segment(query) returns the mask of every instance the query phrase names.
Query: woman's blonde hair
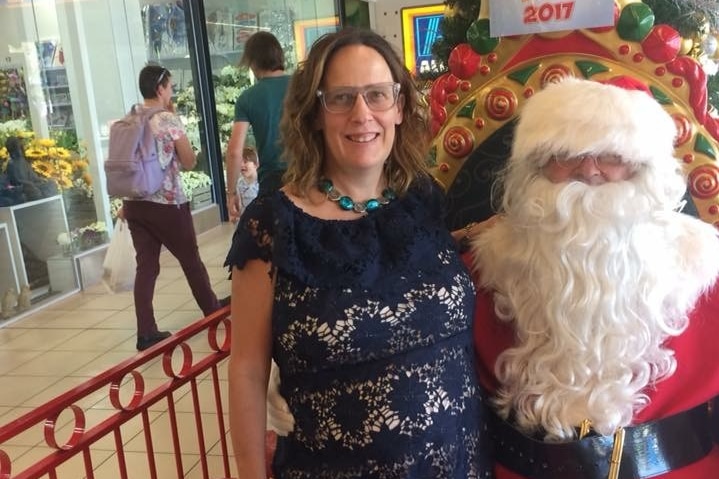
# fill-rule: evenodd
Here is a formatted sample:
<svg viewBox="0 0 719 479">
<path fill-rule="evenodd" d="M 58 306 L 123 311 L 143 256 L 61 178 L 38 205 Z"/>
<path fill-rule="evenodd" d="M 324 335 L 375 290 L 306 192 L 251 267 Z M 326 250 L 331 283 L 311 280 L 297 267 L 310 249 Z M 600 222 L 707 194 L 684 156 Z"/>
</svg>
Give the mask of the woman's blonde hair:
<svg viewBox="0 0 719 479">
<path fill-rule="evenodd" d="M 384 58 L 388 65 L 394 81 L 401 85 L 397 101 L 401 101 L 403 119 L 401 124 L 396 126 L 395 140 L 385 166 L 385 173 L 389 186 L 401 195 L 406 192 L 411 183 L 419 177 L 428 177 L 427 163 L 429 132 L 424 107 L 419 103 L 420 93 L 409 73 L 392 47 L 386 40 L 373 31 L 354 28 L 346 28 L 339 31 L 324 35 L 314 43 L 305 62 L 301 64 L 292 77 L 286 96 L 280 130 L 288 167 L 284 180 L 296 195 L 305 196 L 316 185 L 321 176 L 324 163 L 326 159 L 323 132 L 317 128 L 322 107 L 316 93 L 323 82 L 327 66 L 335 54 L 344 47 L 355 45 L 363 45 L 374 49 Z"/>
</svg>

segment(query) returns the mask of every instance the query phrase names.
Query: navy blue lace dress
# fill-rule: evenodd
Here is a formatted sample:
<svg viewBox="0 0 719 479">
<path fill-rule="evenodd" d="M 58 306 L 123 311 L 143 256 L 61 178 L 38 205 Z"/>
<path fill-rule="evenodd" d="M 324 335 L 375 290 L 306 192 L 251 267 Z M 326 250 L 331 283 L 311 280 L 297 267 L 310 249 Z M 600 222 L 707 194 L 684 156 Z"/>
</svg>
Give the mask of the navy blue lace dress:
<svg viewBox="0 0 719 479">
<path fill-rule="evenodd" d="M 241 268 L 248 259 L 270 260 L 277 276 L 272 319 L 273 355 L 281 371 L 281 392 L 296 420 L 295 431 L 279 441 L 273 467 L 276 479 L 340 479 L 491 478 L 484 428 L 483 406 L 474 368 L 471 328 L 475 289 L 457 254 L 452 239 L 442 223 L 442 196 L 435 186 L 426 184 L 412 188 L 406 195 L 369 214 L 350 221 L 318 219 L 301 211 L 281 191 L 253 201 L 241 219 L 226 262 Z"/>
</svg>

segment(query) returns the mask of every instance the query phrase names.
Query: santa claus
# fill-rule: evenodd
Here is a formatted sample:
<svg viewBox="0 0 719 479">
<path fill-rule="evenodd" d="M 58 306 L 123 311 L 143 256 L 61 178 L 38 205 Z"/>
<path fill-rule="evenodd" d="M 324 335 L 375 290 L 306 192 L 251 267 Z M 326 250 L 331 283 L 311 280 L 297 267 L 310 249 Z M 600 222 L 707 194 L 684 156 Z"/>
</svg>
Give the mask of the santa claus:
<svg viewBox="0 0 719 479">
<path fill-rule="evenodd" d="M 524 105 L 514 135 L 512 153 L 501 181 L 501 208 L 495 224 L 471 241 L 471 262 L 479 290 L 475 318 L 475 342 L 481 378 L 496 414 L 492 424 L 497 461 L 497 478 L 569 479 L 620 478 L 709 479 L 719 476 L 719 449 L 712 441 L 710 401 L 719 394 L 719 300 L 713 286 L 719 272 L 719 240 L 714 227 L 679 211 L 686 184 L 672 146 L 676 131 L 672 117 L 646 92 L 592 81 L 569 78 L 535 93 Z"/>
</svg>

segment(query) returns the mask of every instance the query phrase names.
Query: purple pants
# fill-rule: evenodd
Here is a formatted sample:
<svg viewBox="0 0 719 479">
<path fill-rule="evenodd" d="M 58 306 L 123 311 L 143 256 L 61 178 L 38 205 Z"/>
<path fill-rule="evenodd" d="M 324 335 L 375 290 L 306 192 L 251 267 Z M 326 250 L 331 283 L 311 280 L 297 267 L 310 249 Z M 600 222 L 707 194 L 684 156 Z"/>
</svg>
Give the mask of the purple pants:
<svg viewBox="0 0 719 479">
<path fill-rule="evenodd" d="M 137 335 L 143 337 L 150 337 L 158 331 L 152 303 L 157 278 L 160 271 L 159 257 L 163 245 L 178 259 L 196 302 L 206 317 L 220 307 L 216 296 L 212 289 L 207 271 L 199 255 L 196 236 L 188 202 L 181 205 L 168 205 L 145 201 L 126 201 L 123 208 L 124 214 L 129 226 L 136 254 L 137 267 L 134 288 L 134 299 L 137 322 Z"/>
</svg>

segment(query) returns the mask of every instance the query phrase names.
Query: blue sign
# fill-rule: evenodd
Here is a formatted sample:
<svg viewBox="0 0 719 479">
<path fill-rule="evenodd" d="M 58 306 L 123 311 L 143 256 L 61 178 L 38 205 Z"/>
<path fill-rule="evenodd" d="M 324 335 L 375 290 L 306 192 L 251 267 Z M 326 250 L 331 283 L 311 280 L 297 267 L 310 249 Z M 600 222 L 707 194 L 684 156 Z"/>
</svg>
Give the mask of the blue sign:
<svg viewBox="0 0 719 479">
<path fill-rule="evenodd" d="M 444 4 L 405 8 L 402 11 L 403 27 L 403 41 L 405 64 L 410 71 L 415 75 L 431 70 L 435 66 L 432 54 L 432 48 L 434 44 L 441 36 L 439 25 L 444 16 Z"/>
</svg>

